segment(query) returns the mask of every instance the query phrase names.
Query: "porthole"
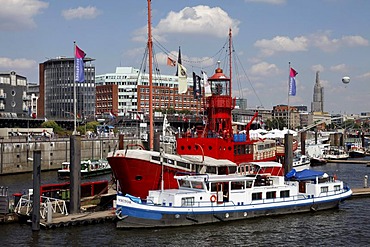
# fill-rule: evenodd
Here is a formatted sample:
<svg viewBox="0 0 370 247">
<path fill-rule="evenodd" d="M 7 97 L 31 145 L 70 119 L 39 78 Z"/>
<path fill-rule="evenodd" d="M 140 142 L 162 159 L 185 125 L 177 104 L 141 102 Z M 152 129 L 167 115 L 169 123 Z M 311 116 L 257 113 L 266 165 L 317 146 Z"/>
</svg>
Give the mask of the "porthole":
<svg viewBox="0 0 370 247">
<path fill-rule="evenodd" d="M 16 106 L 16 102 L 14 101 L 12 101 L 11 104 L 12 107 L 15 107 Z"/>
<path fill-rule="evenodd" d="M 11 93 L 12 96 L 15 96 L 16 95 L 16 91 L 14 90 L 12 90 Z"/>
<path fill-rule="evenodd" d="M 212 150 L 212 146 L 209 146 L 208 149 L 211 150 Z"/>
<path fill-rule="evenodd" d="M 142 180 L 142 176 L 139 175 L 134 178 L 138 181 Z"/>
<path fill-rule="evenodd" d="M 188 149 L 189 150 L 191 150 L 191 146 L 189 144 Z"/>
</svg>

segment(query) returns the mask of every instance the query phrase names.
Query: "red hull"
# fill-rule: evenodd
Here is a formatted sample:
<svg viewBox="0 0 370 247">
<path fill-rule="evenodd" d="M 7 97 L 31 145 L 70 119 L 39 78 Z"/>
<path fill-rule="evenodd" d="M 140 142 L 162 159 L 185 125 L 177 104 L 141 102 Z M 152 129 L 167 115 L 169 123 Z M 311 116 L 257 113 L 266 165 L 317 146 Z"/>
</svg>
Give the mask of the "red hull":
<svg viewBox="0 0 370 247">
<path fill-rule="evenodd" d="M 115 178 L 119 181 L 120 191 L 124 194 L 128 194 L 136 196 L 141 198 L 146 199 L 149 190 L 156 190 L 161 189 L 161 180 L 162 166 L 158 164 L 152 163 L 148 161 L 142 160 L 119 156 L 109 157 L 107 158 L 114 174 Z M 183 172 L 186 170 L 181 170 L 170 167 L 164 166 L 163 173 L 164 189 L 178 188 L 177 182 L 174 178 L 174 175 L 179 172 Z"/>
</svg>

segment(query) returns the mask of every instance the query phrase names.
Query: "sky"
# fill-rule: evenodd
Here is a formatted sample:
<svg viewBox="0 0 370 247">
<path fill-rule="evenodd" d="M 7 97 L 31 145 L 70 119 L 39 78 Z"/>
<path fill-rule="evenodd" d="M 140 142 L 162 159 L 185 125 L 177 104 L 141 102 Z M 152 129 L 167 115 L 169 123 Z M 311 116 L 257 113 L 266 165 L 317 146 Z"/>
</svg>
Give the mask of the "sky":
<svg viewBox="0 0 370 247">
<path fill-rule="evenodd" d="M 212 75 L 218 60 L 215 55 L 223 47 L 228 38 L 228 31 L 231 27 L 235 58 L 237 58 L 240 76 L 233 71 L 233 96 L 245 98 L 250 109 L 258 107 L 268 109 L 278 104 L 305 105 L 311 110 L 316 71 L 319 71 L 320 81 L 324 89 L 324 111 L 333 114 L 359 114 L 363 112 L 370 112 L 370 19 L 370 0 L 313 0 L 307 1 L 283 0 L 151 0 L 152 22 L 154 48 L 161 74 L 174 74 L 174 68 L 166 65 L 167 56 L 176 59 L 180 46 L 183 64 L 189 72 L 193 71 L 199 74 L 201 69 Z M 0 17 L 0 72 L 16 71 L 20 75 L 27 77 L 28 82 L 38 82 L 38 64 L 59 56 L 73 57 L 73 41 L 91 58 L 95 59 L 96 75 L 115 72 L 116 67 L 125 66 L 140 69 L 144 55 L 147 39 L 147 1 L 111 0 L 107 1 L 95 0 L 53 1 L 40 0 L 1 0 Z M 297 87 L 296 96 L 288 96 L 289 65 L 297 71 L 296 79 Z M 344 76 L 351 77 L 348 84 L 341 83 Z"/>
</svg>

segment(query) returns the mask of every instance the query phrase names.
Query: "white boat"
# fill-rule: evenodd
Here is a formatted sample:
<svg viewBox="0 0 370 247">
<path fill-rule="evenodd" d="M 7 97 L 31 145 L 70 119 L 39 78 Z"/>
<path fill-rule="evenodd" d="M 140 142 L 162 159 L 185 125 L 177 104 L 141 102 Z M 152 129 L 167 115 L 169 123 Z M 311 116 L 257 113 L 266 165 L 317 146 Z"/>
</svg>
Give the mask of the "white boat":
<svg viewBox="0 0 370 247">
<path fill-rule="evenodd" d="M 266 216 L 297 213 L 324 210 L 338 207 L 340 202 L 352 196 L 352 190 L 341 181 L 323 172 L 308 170 L 297 172 L 293 170 L 286 175 L 287 180 L 282 176 L 274 176 L 267 173 L 257 173 L 250 167 L 247 174 L 238 173 L 227 175 L 197 175 L 175 176 L 178 182 L 179 189 L 157 190 L 149 190 L 149 195 L 145 201 L 129 195 L 117 194 L 117 205 L 116 214 L 118 218 L 117 228 L 135 228 L 166 227 L 192 225 L 230 221 Z M 257 163 L 253 163 L 254 168 L 259 165 Z"/>
<path fill-rule="evenodd" d="M 360 146 L 362 145 L 358 143 L 355 143 L 349 148 L 348 153 L 349 157 L 354 158 L 359 158 L 364 157 L 366 156 L 366 152 L 364 147 Z"/>
<path fill-rule="evenodd" d="M 81 178 L 85 178 L 102 175 L 106 174 L 111 173 L 111 168 L 107 160 L 105 159 L 100 159 L 98 160 L 87 160 L 81 161 Z M 58 170 L 58 178 L 62 179 L 66 179 L 70 177 L 70 162 L 63 162 L 62 165 L 61 169 Z"/>
<path fill-rule="evenodd" d="M 294 154 L 292 168 L 296 170 L 297 171 L 301 171 L 305 169 L 309 169 L 310 167 L 310 158 L 309 158 L 305 155 L 304 155 L 299 152 L 297 152 Z"/>
<path fill-rule="evenodd" d="M 310 144 L 306 145 L 305 149 L 307 155 L 310 160 L 310 166 L 319 166 L 324 165 L 328 162 L 327 161 L 323 156 L 324 150 L 330 146 L 329 144 L 324 144 L 321 143 L 317 144 Z"/>
<path fill-rule="evenodd" d="M 329 146 L 329 147 L 324 149 L 322 158 L 329 160 L 345 160 L 349 158 L 349 157 L 348 153 L 344 150 L 344 148 L 337 147 L 333 146 Z"/>
</svg>

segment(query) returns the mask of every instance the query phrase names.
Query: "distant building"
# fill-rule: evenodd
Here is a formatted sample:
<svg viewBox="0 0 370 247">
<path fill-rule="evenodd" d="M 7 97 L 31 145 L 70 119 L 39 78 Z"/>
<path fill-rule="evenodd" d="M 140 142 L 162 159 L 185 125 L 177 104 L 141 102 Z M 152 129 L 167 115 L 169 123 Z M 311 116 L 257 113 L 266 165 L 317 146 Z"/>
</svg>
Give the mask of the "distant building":
<svg viewBox="0 0 370 247">
<path fill-rule="evenodd" d="M 273 106 L 272 114 L 273 118 L 278 119 L 282 119 L 290 129 L 293 129 L 299 127 L 301 123 L 300 116 L 300 114 L 296 106 L 289 106 L 289 112 L 288 110 L 288 106 L 286 105 L 276 105 L 278 106 Z"/>
<path fill-rule="evenodd" d="M 39 64 L 40 83 L 39 84 L 40 96 L 38 102 L 38 117 L 46 117 L 52 119 L 74 118 L 74 58 L 58 57 L 55 59 L 51 59 Z M 84 68 L 85 82 L 76 82 L 76 107 L 77 117 L 87 117 L 95 114 L 95 66 L 91 63 L 95 59 L 88 58 L 84 58 Z"/>
<path fill-rule="evenodd" d="M 35 83 L 28 83 L 27 86 L 27 98 L 28 96 L 30 100 L 28 114 L 29 112 L 30 117 L 34 117 L 33 118 L 37 117 L 37 103 L 39 96 L 39 85 Z"/>
<path fill-rule="evenodd" d="M 96 86 L 96 115 L 100 116 L 105 115 L 107 115 L 111 113 L 115 115 L 118 114 L 118 85 L 114 84 L 109 84 L 111 85 L 102 85 Z"/>
<path fill-rule="evenodd" d="M 324 110 L 324 88 L 321 86 L 319 78 L 319 71 L 317 71 L 316 74 L 316 81 L 314 86 L 313 101 L 311 104 L 311 112 L 323 112 Z"/>
<path fill-rule="evenodd" d="M 235 108 L 238 109 L 247 109 L 247 100 L 242 98 L 236 98 L 236 103 Z"/>
<path fill-rule="evenodd" d="M 96 84 L 100 91 L 100 86 L 118 85 L 117 95 L 114 90 L 108 89 L 113 95 L 106 94 L 104 98 L 111 98 L 113 102 L 99 102 L 103 99 L 99 96 L 97 99 L 97 114 L 99 115 L 108 113 L 112 110 L 116 112 L 114 99 L 118 99 L 117 115 L 125 115 L 126 113 L 139 111 L 144 112 L 149 112 L 149 76 L 147 73 L 143 73 L 138 69 L 131 67 L 117 67 L 115 73 L 109 73 L 101 75 L 97 75 L 95 79 Z M 188 75 L 188 92 L 184 94 L 178 94 L 178 76 L 168 75 L 161 75 L 153 74 L 153 109 L 170 109 L 177 111 L 188 110 L 192 112 L 198 112 L 203 110 L 201 101 L 194 99 L 193 90 L 193 78 Z"/>
<path fill-rule="evenodd" d="M 26 117 L 28 112 L 30 101 L 29 97 L 27 95 L 27 78 L 21 75 L 17 75 L 15 71 L 13 71 L 6 73 L 0 73 L 0 117 Z"/>
</svg>

